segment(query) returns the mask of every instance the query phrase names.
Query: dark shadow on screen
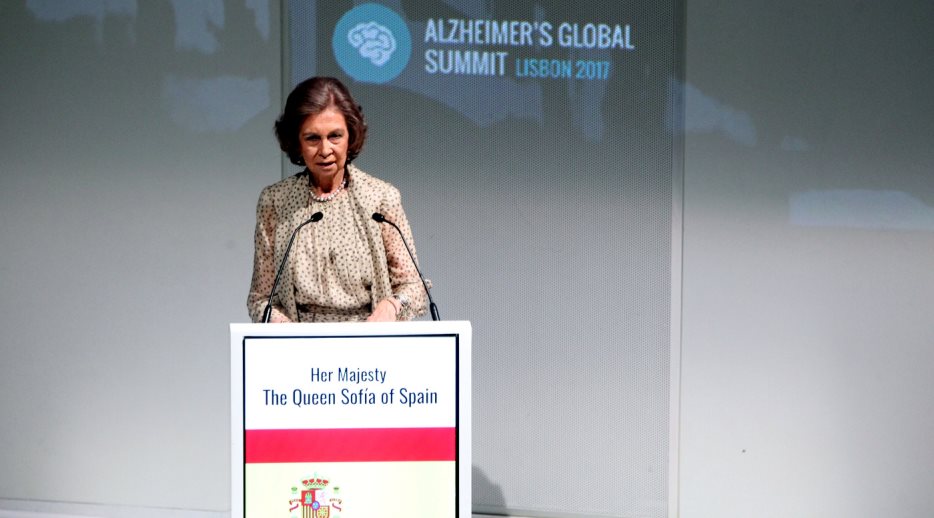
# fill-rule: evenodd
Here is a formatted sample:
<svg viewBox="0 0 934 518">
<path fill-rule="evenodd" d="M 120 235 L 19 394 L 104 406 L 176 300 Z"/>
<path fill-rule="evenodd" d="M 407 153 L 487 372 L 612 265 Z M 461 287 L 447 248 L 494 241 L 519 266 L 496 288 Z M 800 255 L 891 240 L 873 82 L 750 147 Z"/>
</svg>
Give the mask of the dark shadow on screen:
<svg viewBox="0 0 934 518">
<path fill-rule="evenodd" d="M 492 482 L 482 470 L 473 464 L 472 469 L 472 508 L 474 513 L 490 515 L 506 515 L 505 504 L 503 493 L 500 487 Z"/>
</svg>

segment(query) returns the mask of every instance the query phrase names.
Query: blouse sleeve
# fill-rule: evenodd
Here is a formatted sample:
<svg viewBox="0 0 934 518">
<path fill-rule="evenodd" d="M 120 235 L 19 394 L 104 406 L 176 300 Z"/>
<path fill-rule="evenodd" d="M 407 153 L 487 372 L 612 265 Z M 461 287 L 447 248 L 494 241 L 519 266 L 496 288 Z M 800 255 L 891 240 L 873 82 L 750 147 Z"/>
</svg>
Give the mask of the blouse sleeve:
<svg viewBox="0 0 934 518">
<path fill-rule="evenodd" d="M 427 297 L 416 268 L 409 255 L 399 233 L 392 229 L 386 228 L 381 232 L 387 259 L 390 282 L 393 294 L 407 302 L 398 315 L 397 320 L 410 320 L 418 316 L 425 314 L 427 306 Z M 398 189 L 392 187 L 380 210 L 387 219 L 397 224 L 417 261 L 417 257 L 414 240 L 410 226 L 401 203 L 401 196 Z"/>
<path fill-rule="evenodd" d="M 256 211 L 256 224 L 254 238 L 254 262 L 252 279 L 247 302 L 248 311 L 253 322 L 260 322 L 274 281 L 275 271 L 275 245 L 276 213 L 274 201 L 267 187 L 260 195 Z M 279 320 L 275 317 L 286 318 L 279 305 L 273 303 L 273 320 Z"/>
</svg>

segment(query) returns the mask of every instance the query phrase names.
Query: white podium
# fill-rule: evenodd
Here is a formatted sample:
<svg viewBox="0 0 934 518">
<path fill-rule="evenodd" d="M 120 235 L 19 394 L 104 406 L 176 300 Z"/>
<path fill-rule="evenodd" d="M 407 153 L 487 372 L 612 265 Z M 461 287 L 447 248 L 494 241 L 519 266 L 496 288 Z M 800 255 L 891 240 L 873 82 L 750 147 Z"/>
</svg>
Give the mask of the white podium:
<svg viewBox="0 0 934 518">
<path fill-rule="evenodd" d="M 459 517 L 471 517 L 471 326 L 465 321 L 313 324 L 231 324 L 231 518 L 244 518 Z"/>
</svg>

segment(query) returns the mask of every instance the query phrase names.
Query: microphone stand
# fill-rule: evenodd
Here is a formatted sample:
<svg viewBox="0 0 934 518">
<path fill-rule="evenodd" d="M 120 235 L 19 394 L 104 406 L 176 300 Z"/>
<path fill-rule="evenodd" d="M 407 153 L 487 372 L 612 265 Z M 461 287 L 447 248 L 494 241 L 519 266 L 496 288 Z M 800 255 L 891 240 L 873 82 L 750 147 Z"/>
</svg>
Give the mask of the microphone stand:
<svg viewBox="0 0 934 518">
<path fill-rule="evenodd" d="M 379 213 L 373 213 L 372 218 L 377 222 L 390 224 L 399 234 L 422 282 L 424 288 L 429 300 L 429 307 L 433 322 L 434 321 L 440 321 L 440 315 L 437 307 L 432 298 L 426 281 L 419 268 L 411 249 L 408 244 L 402 231 L 396 224 L 389 220 Z"/>
<path fill-rule="evenodd" d="M 272 307 L 272 299 L 276 293 L 281 274 L 288 259 L 293 242 L 299 231 L 307 224 L 319 221 L 323 218 L 323 213 L 319 211 L 315 213 L 307 220 L 299 225 L 292 233 L 278 270 L 263 314 L 262 323 L 268 323 L 271 317 Z"/>
</svg>

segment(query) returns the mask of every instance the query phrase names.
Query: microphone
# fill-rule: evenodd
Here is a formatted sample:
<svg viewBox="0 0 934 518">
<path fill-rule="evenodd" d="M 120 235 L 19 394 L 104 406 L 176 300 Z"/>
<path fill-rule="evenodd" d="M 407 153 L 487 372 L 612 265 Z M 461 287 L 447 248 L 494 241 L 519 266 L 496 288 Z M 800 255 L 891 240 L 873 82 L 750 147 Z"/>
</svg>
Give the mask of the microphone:
<svg viewBox="0 0 934 518">
<path fill-rule="evenodd" d="M 394 223 L 386 218 L 380 213 L 377 212 L 372 215 L 372 219 L 380 223 L 388 223 L 397 230 L 415 267 L 424 287 L 430 303 L 430 311 L 433 321 L 439 321 L 440 317 L 438 309 L 431 296 L 427 283 L 418 266 L 411 249 L 406 241 L 401 229 Z"/>
<path fill-rule="evenodd" d="M 278 269 L 266 306 L 264 310 L 262 322 L 269 323 L 272 310 L 272 299 L 276 293 L 281 274 L 288 259 L 291 247 L 296 236 L 301 229 L 307 224 L 319 221 L 323 218 L 323 213 L 319 211 L 311 215 L 309 219 L 299 225 L 292 233 L 286 249 Z"/>
</svg>

